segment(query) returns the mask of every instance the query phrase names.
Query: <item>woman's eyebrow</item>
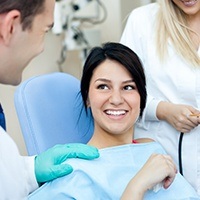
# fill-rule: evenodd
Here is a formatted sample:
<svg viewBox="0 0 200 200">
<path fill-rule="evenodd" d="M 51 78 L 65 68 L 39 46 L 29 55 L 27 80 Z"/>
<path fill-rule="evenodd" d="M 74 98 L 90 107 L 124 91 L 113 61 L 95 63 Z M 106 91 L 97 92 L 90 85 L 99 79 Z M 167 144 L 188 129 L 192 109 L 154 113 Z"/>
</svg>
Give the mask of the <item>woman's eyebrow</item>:
<svg viewBox="0 0 200 200">
<path fill-rule="evenodd" d="M 97 78 L 99 79 L 95 80 L 95 82 L 99 81 L 106 82 L 111 82 L 111 80 L 104 78 Z M 131 80 L 122 81 L 124 82 L 121 82 L 126 84 L 127 83 L 131 83 L 135 82 L 134 79 L 129 79 Z"/>
<path fill-rule="evenodd" d="M 135 82 L 134 79 L 130 79 L 130 80 L 123 81 L 123 83 L 131 83 Z"/>
<path fill-rule="evenodd" d="M 105 78 L 99 78 L 95 80 L 95 82 L 99 81 L 106 82 L 111 82 L 111 81 Z"/>
</svg>

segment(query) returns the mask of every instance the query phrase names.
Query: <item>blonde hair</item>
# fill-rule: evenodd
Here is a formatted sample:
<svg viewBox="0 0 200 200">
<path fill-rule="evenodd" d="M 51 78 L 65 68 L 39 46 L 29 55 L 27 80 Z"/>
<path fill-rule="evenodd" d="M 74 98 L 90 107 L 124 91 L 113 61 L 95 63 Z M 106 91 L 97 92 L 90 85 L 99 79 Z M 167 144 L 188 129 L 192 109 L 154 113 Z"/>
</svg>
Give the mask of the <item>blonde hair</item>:
<svg viewBox="0 0 200 200">
<path fill-rule="evenodd" d="M 172 1 L 173 0 L 158 0 L 158 1 L 160 8 L 158 13 L 156 25 L 157 27 L 157 33 L 156 37 L 157 51 L 159 56 L 162 62 L 165 58 L 167 53 L 167 41 L 170 37 L 170 39 L 173 45 L 176 50 L 181 56 L 185 58 L 185 60 L 194 66 L 200 66 L 200 59 L 197 52 L 195 45 L 191 38 L 190 34 L 191 32 L 195 33 L 199 38 L 199 35 L 192 30 L 188 27 L 186 17 L 183 11 L 176 6 Z"/>
</svg>

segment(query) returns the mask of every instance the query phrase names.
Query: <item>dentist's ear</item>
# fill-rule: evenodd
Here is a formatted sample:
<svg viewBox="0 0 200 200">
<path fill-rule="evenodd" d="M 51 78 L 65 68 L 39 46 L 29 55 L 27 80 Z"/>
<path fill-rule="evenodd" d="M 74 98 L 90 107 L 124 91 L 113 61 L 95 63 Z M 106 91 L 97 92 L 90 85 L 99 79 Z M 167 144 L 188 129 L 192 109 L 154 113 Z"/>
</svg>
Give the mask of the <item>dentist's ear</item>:
<svg viewBox="0 0 200 200">
<path fill-rule="evenodd" d="M 17 10 L 11 10 L 13 11 L 8 11 L 10 12 L 0 14 L 0 22 L 1 20 L 0 27 L 0 42 L 3 43 L 5 44 L 3 45 L 9 45 L 11 39 L 13 35 L 16 31 L 16 29 L 20 26 L 21 29 L 21 15 L 19 11 Z"/>
</svg>

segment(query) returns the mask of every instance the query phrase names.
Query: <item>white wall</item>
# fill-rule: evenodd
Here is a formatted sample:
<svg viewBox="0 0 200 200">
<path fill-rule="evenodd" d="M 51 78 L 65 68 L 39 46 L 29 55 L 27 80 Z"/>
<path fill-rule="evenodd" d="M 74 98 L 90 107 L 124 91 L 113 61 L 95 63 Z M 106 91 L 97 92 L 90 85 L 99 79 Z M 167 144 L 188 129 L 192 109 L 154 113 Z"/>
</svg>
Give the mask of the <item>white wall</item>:
<svg viewBox="0 0 200 200">
<path fill-rule="evenodd" d="M 119 41 L 123 28 L 125 24 L 126 17 L 134 7 L 150 2 L 147 0 L 102 0 L 106 7 L 108 11 L 108 16 L 105 22 L 99 25 L 94 28 L 100 29 L 101 33 L 101 42 L 112 41 Z M 48 73 L 56 71 L 60 71 L 56 62 L 59 57 L 61 48 L 61 44 L 62 38 L 51 33 L 48 33 L 45 43 L 46 43 L 45 51 L 31 62 L 28 67 L 24 72 L 23 76 L 23 80 L 35 75 Z M 16 143 L 22 155 L 26 155 L 26 150 L 20 128 L 15 109 L 14 104 L 14 94 L 16 87 L 12 86 L 8 86 L 0 85 L 0 97 L 6 116 L 7 126 L 7 130 Z M 82 65 L 80 57 L 79 59 L 80 52 L 76 51 L 67 53 L 67 59 L 63 66 L 63 71 L 73 75 L 79 78 L 81 75 L 81 67 Z"/>
</svg>

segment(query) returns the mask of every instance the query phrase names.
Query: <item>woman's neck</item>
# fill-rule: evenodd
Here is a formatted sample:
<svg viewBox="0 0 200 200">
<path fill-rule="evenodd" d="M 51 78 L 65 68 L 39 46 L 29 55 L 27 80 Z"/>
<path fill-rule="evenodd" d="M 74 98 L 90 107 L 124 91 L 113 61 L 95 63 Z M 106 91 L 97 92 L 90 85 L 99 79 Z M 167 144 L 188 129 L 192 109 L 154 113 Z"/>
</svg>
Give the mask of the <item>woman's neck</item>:
<svg viewBox="0 0 200 200">
<path fill-rule="evenodd" d="M 90 145 L 94 146 L 99 149 L 110 147 L 122 145 L 129 144 L 131 144 L 133 139 L 133 134 L 131 133 L 123 134 L 119 135 L 109 134 L 95 133 L 95 131 L 92 137 L 88 143 Z"/>
</svg>

